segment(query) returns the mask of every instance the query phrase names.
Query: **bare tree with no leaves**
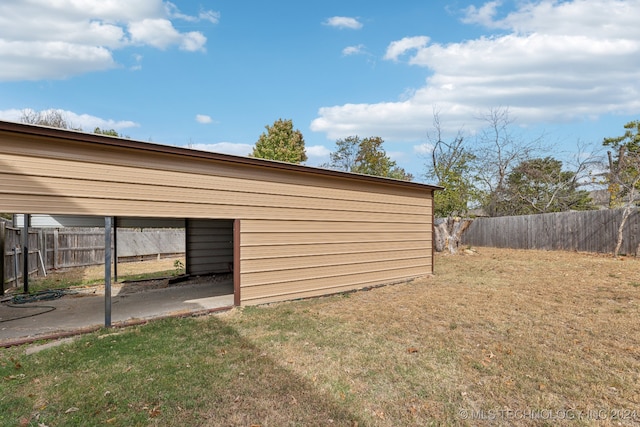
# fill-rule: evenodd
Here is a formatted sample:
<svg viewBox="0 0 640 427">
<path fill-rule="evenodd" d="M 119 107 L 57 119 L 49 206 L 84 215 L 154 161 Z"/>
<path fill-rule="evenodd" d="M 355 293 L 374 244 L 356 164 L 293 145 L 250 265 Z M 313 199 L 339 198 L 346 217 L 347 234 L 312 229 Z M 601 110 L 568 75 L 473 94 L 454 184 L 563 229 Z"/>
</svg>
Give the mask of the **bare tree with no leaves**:
<svg viewBox="0 0 640 427">
<path fill-rule="evenodd" d="M 30 109 L 22 110 L 22 115 L 20 120 L 22 123 L 66 129 L 77 130 L 82 130 L 79 128 L 74 127 L 65 117 L 62 111 L 53 109 L 39 111 L 35 111 Z"/>
<path fill-rule="evenodd" d="M 508 196 L 505 191 L 507 177 L 511 170 L 524 161 L 532 158 L 543 150 L 541 143 L 543 136 L 527 141 L 521 139 L 514 134 L 512 129 L 514 120 L 510 117 L 508 108 L 492 108 L 482 119 L 487 123 L 487 127 L 479 133 L 477 140 L 478 146 L 475 153 L 477 157 L 475 170 L 477 178 L 485 195 L 481 203 L 487 215 L 494 216 L 498 215 L 497 205 Z"/>
</svg>

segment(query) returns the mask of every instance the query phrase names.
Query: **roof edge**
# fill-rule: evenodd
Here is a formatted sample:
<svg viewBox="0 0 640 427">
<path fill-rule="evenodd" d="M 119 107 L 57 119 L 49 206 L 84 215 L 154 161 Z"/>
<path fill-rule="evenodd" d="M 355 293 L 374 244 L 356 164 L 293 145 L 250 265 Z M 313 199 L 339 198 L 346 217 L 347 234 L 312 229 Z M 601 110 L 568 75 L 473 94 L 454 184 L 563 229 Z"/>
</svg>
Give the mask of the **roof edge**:
<svg viewBox="0 0 640 427">
<path fill-rule="evenodd" d="M 435 190 L 440 190 L 444 188 L 439 186 L 376 176 L 360 174 L 289 163 L 279 161 L 197 150 L 158 143 L 147 142 L 105 135 L 65 129 L 0 120 L 0 132 L 12 132 L 25 135 L 72 140 L 70 141 L 98 144 L 105 146 L 138 150 L 226 162 L 256 167 L 278 169 L 306 174 L 323 175 L 332 177 L 390 185 Z"/>
</svg>

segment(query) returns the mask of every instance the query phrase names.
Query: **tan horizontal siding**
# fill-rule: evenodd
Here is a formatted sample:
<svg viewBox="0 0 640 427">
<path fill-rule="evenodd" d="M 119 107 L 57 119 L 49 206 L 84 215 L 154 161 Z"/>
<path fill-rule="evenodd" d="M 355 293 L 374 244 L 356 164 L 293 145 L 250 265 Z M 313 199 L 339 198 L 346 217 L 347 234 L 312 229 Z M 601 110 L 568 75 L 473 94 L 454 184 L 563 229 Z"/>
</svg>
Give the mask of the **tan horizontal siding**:
<svg viewBox="0 0 640 427">
<path fill-rule="evenodd" d="M 363 254 L 382 251 L 390 251 L 406 249 L 419 251 L 426 250 L 430 251 L 432 246 L 431 235 L 421 240 L 415 240 L 407 242 L 389 242 L 364 243 L 360 242 L 340 243 L 318 245 L 312 244 L 303 245 L 298 244 L 271 246 L 267 245 L 261 246 L 242 246 L 242 260 L 261 259 L 267 259 L 283 257 L 311 257 L 330 254 L 335 255 L 348 255 L 354 253 Z"/>
<path fill-rule="evenodd" d="M 348 264 L 300 268 L 289 265 L 287 269 L 275 269 L 253 273 L 243 271 L 243 277 L 242 284 L 243 288 L 268 285 L 270 286 L 293 282 L 303 282 L 320 278 L 338 277 L 351 274 L 359 274 L 375 272 L 390 272 L 394 270 L 403 270 L 418 267 L 429 267 L 430 261 L 425 257 L 396 260 L 391 260 L 372 262 L 364 262 Z"/>
<path fill-rule="evenodd" d="M 256 220 L 248 221 L 243 227 L 244 233 L 270 233 L 293 232 L 312 233 L 329 231 L 333 233 L 340 232 L 378 232 L 382 229 L 388 232 L 417 232 L 426 231 L 431 232 L 431 221 L 428 217 L 424 219 L 428 222 L 417 224 L 400 222 L 396 223 L 390 222 L 382 223 L 374 223 L 355 221 L 348 222 L 344 221 L 312 221 L 300 220 L 290 221 Z"/>
<path fill-rule="evenodd" d="M 245 242 L 243 239 L 243 245 L 274 245 L 305 244 L 342 243 L 357 242 L 384 242 L 405 241 L 424 240 L 426 232 L 422 233 L 397 232 L 393 233 L 381 231 L 383 232 L 351 233 L 342 232 L 342 233 L 321 232 L 309 233 L 255 233 Z"/>
<path fill-rule="evenodd" d="M 422 217 L 424 223 L 387 222 L 303 221 L 244 220 L 242 224 L 241 261 L 242 266 L 241 287 L 241 297 L 243 304 L 250 304 L 311 296 L 360 288 L 430 274 L 432 270 L 432 235 L 431 214 Z"/>
<path fill-rule="evenodd" d="M 429 207 L 423 206 L 399 205 L 386 203 L 342 200 L 336 199 L 330 201 L 331 205 L 327 207 L 327 200 L 316 197 L 302 197 L 294 194 L 285 196 L 273 194 L 254 194 L 231 191 L 207 190 L 188 187 L 179 187 L 169 186 L 159 183 L 155 185 L 143 185 L 133 182 L 126 183 L 120 182 L 84 181 L 67 179 L 18 176 L 0 172 L 0 182 L 7 186 L 6 192 L 15 194 L 44 195 L 53 192 L 58 192 L 74 198 L 87 198 L 98 197 L 103 199 L 139 202 L 143 203 L 156 201 L 188 203 L 203 203 L 229 206 L 286 207 L 298 209 L 326 209 L 357 212 L 381 212 L 392 213 L 400 211 L 410 214 L 420 214 Z M 165 179 L 171 178 L 170 173 Z"/>
<path fill-rule="evenodd" d="M 188 217 L 195 218 L 246 218 L 250 219 L 271 218 L 278 218 L 286 220 L 294 220 L 305 217 L 311 220 L 331 220 L 342 221 L 347 220 L 371 222 L 398 221 L 415 222 L 423 220 L 427 221 L 423 215 L 401 215 L 386 213 L 341 212 L 331 210 L 329 206 L 324 210 L 258 207 L 216 205 L 212 203 L 188 203 L 156 201 L 140 202 L 133 203 L 129 201 L 92 198 L 77 198 L 47 195 L 14 194 L 0 189 L 0 204 L 3 212 L 17 212 L 27 209 L 30 213 L 73 214 L 107 216 L 134 216 L 142 217 L 152 215 L 157 217 L 174 218 Z"/>
<path fill-rule="evenodd" d="M 317 278 L 305 282 L 305 286 L 293 287 L 286 283 L 271 286 L 268 290 L 260 287 L 243 288 L 241 294 L 242 304 L 257 304 L 323 295 L 341 292 L 373 286 L 395 283 L 426 275 L 424 267 L 417 267 L 409 269 L 404 269 L 400 272 L 392 271 L 385 273 L 377 271 L 366 273 L 360 273 L 344 276 L 340 278 L 332 277 Z"/>
<path fill-rule="evenodd" d="M 308 269 L 316 267 L 347 267 L 365 263 L 405 260 L 424 260 L 431 257 L 431 248 L 423 248 L 418 251 L 410 249 L 361 253 L 339 254 L 334 255 L 326 254 L 303 257 L 299 256 L 283 257 L 277 260 L 277 261 L 270 257 L 266 257 L 254 259 L 244 259 L 242 262 L 242 267 L 244 274 L 274 271 L 280 271 L 288 269 Z M 267 248 L 264 252 L 268 254 L 269 250 Z"/>
<path fill-rule="evenodd" d="M 183 188 L 188 188 L 257 194 L 268 194 L 305 197 L 310 196 L 321 198 L 376 202 L 381 198 L 379 192 L 318 187 L 305 188 L 304 181 L 297 184 L 278 183 L 262 180 L 250 174 L 240 178 L 217 177 L 212 181 L 213 174 L 186 173 L 172 170 L 156 170 L 143 166 L 139 168 L 93 163 L 80 164 L 70 161 L 51 159 L 29 158 L 0 154 L 0 162 L 6 159 L 6 164 L 10 165 L 11 173 L 42 178 L 60 178 L 72 180 L 90 180 L 108 183 L 131 182 L 146 185 Z M 399 196 L 390 192 L 384 195 L 386 202 L 402 205 L 416 205 L 416 197 Z M 428 197 L 418 203 L 427 203 Z M 167 180 L 167 175 L 171 176 L 171 181 Z M 210 172 L 218 169 L 212 167 Z"/>
<path fill-rule="evenodd" d="M 25 159 L 25 142 L 4 137 L 0 132 L 3 144 L 0 164 L 16 173 L 32 173 L 39 170 L 42 176 L 66 177 L 73 179 L 99 178 L 103 180 L 121 180 L 153 184 L 189 181 L 196 185 L 220 185 L 222 189 L 235 185 L 247 184 L 246 188 L 236 187 L 237 191 L 244 192 L 254 191 L 269 192 L 269 188 L 280 188 L 279 194 L 292 194 L 304 187 L 311 191 L 326 191 L 329 195 L 347 191 L 346 199 L 375 201 L 378 194 L 384 194 L 394 203 L 403 203 L 414 204 L 423 192 L 425 200 L 429 198 L 429 190 L 402 187 L 391 183 L 374 185 L 356 180 L 336 178 L 278 170 L 277 168 L 261 168 L 197 159 L 184 159 L 177 161 L 176 157 L 165 154 L 151 153 L 140 154 L 132 150 L 122 149 L 112 149 L 101 152 L 90 145 L 59 141 L 53 143 L 46 141 L 40 143 L 32 140 L 28 141 L 29 158 Z M 167 172 L 172 172 L 173 180 L 167 181 Z M 211 181 L 205 177 L 215 176 L 217 180 Z"/>
</svg>

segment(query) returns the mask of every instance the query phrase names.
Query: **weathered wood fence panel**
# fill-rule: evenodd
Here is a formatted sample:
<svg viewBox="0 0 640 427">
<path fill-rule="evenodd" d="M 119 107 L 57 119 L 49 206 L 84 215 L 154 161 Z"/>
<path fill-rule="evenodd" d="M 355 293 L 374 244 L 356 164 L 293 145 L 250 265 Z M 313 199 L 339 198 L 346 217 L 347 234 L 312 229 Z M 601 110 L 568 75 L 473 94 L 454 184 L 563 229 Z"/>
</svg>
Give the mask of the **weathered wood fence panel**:
<svg viewBox="0 0 640 427">
<path fill-rule="evenodd" d="M 475 219 L 462 236 L 462 243 L 467 245 L 522 249 L 563 250 L 608 253 L 613 253 L 616 244 L 617 232 L 622 216 L 622 209 L 616 210 L 605 210 L 555 213 L 506 217 L 482 218 Z M 635 209 L 623 230 L 623 243 L 620 253 L 638 256 L 640 241 L 640 209 Z"/>
<path fill-rule="evenodd" d="M 42 274 L 43 266 L 47 271 L 62 268 L 96 265 L 104 263 L 104 228 L 65 228 L 63 229 L 29 229 L 29 257 L 30 275 Z M 118 231 L 118 261 L 122 261 L 163 257 L 183 254 L 185 249 L 185 236 L 184 229 L 123 229 Z M 21 236 L 22 228 L 12 227 L 0 220 L 0 244 L 4 243 L 0 252 L 0 262 L 4 266 L 0 270 L 3 274 L 0 278 L 4 278 L 1 289 L 18 286 L 22 279 L 22 241 Z"/>
<path fill-rule="evenodd" d="M 104 229 L 98 229 L 76 230 L 54 229 L 52 230 L 45 230 L 43 234 L 44 244 L 43 243 L 46 261 L 46 266 L 53 269 L 94 265 L 104 262 Z"/>
<path fill-rule="evenodd" d="M 17 286 L 22 277 L 23 271 L 22 242 L 22 229 L 11 227 L 0 221 L 3 232 L 4 242 L 2 254 L 3 272 L 2 290 L 6 289 L 11 286 Z M 41 260 L 38 247 L 40 240 L 37 230 L 29 230 L 29 275 L 34 275 L 41 271 Z"/>
</svg>

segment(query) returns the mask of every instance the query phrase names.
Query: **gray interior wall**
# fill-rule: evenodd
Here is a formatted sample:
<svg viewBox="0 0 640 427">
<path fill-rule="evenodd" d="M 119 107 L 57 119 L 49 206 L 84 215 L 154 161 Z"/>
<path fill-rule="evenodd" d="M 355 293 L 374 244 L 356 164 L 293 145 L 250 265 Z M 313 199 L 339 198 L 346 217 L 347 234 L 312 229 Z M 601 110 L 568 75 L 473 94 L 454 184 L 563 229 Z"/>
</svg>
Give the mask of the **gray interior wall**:
<svg viewBox="0 0 640 427">
<path fill-rule="evenodd" d="M 233 258 L 233 220 L 213 219 L 187 219 L 186 236 L 186 241 L 187 255 L 186 263 L 189 274 L 197 275 L 226 272 L 230 272 L 232 268 Z"/>
</svg>

